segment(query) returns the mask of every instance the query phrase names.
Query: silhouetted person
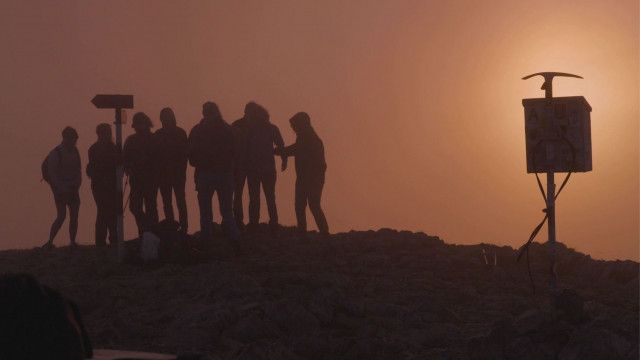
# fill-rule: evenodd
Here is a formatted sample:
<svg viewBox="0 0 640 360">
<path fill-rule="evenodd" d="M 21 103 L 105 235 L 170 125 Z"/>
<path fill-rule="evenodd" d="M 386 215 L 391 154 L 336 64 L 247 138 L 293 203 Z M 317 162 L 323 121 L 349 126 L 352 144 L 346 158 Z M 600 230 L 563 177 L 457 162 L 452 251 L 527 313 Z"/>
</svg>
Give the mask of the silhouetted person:
<svg viewBox="0 0 640 360">
<path fill-rule="evenodd" d="M 111 126 L 105 122 L 97 126 L 96 131 L 98 139 L 89 149 L 88 153 L 89 159 L 86 170 L 88 176 L 91 180 L 91 187 L 93 196 L 96 203 L 97 213 L 95 225 L 95 240 L 96 246 L 102 246 L 106 245 L 106 238 L 108 233 L 110 243 L 114 245 L 117 241 L 117 218 L 119 202 L 118 199 L 116 170 L 120 162 L 120 153 L 117 146 L 113 142 Z"/>
<path fill-rule="evenodd" d="M 259 226 L 260 208 L 260 189 L 261 185 L 264 192 L 270 219 L 269 224 L 272 235 L 276 236 L 278 231 L 278 218 L 275 195 L 276 175 L 274 148 L 281 149 L 285 146 L 279 129 L 269 121 L 269 115 L 266 109 L 259 105 L 253 103 L 251 115 L 248 119 L 247 173 L 249 192 L 249 229 L 255 229 Z M 282 169 L 286 169 L 287 159 L 282 157 Z"/>
<path fill-rule="evenodd" d="M 139 112 L 133 116 L 132 122 L 132 126 L 135 132 L 126 139 L 123 150 L 123 163 L 125 171 L 129 175 L 130 191 L 129 206 L 131 211 L 135 218 L 137 224 L 139 235 L 153 228 L 158 222 L 157 199 L 157 148 L 154 135 L 151 131 L 152 123 L 148 116 L 145 113 Z"/>
<path fill-rule="evenodd" d="M 248 163 L 248 127 L 249 119 L 255 107 L 255 103 L 251 102 L 246 104 L 243 117 L 233 122 L 231 126 L 233 132 L 234 142 L 234 188 L 233 211 L 237 227 L 240 229 L 244 228 L 243 194 L 244 190 L 244 186 L 247 179 Z"/>
<path fill-rule="evenodd" d="M 50 184 L 54 197 L 57 214 L 56 218 L 51 226 L 49 238 L 48 242 L 44 245 L 45 249 L 53 247 L 53 241 L 64 221 L 66 217 L 66 210 L 69 209 L 70 220 L 69 221 L 69 228 L 70 242 L 71 246 L 76 246 L 76 238 L 78 223 L 78 216 L 80 203 L 79 190 L 81 183 L 81 162 L 79 153 L 76 145 L 78 137 L 77 131 L 70 127 L 65 127 L 62 132 L 62 143 L 53 149 L 47 157 L 43 166 L 43 178 Z"/>
<path fill-rule="evenodd" d="M 295 167 L 297 176 L 295 187 L 295 208 L 299 232 L 301 236 L 305 236 L 307 230 L 306 215 L 306 209 L 307 203 L 313 215 L 320 233 L 325 235 L 329 233 L 327 221 L 321 207 L 321 198 L 325 180 L 326 165 L 323 144 L 310 123 L 310 117 L 305 112 L 299 112 L 290 119 L 290 124 L 296 135 L 296 142 L 280 151 L 276 148 L 276 154 L 295 157 Z"/>
<path fill-rule="evenodd" d="M 0 333 L 0 359 L 27 360 L 47 359 L 74 360 L 89 359 L 93 357 L 92 345 L 83 324 L 78 307 L 51 288 L 40 284 L 29 274 L 5 274 L 0 276 Z"/>
<path fill-rule="evenodd" d="M 233 181 L 233 155 L 234 147 L 233 134 L 230 126 L 224 121 L 216 104 L 212 102 L 206 102 L 202 109 L 203 118 L 191 131 L 188 139 L 189 143 L 188 155 L 190 164 L 195 167 L 195 181 L 200 213 L 201 239 L 212 240 L 212 223 L 213 219 L 212 200 L 213 195 L 217 192 L 220 210 L 222 218 L 222 223 L 228 235 L 232 240 L 236 240 L 238 236 L 238 232 L 233 215 L 232 206 L 234 186 Z M 232 245 L 237 248 L 237 241 L 232 241 Z"/>
<path fill-rule="evenodd" d="M 172 196 L 175 194 L 180 226 L 180 230 L 186 233 L 188 229 L 187 208 L 185 194 L 186 171 L 188 159 L 187 160 L 188 142 L 186 131 L 176 125 L 176 119 L 173 110 L 167 107 L 161 110 L 160 119 L 163 127 L 155 132 L 158 149 L 158 176 L 160 192 L 162 197 L 165 219 L 173 221 L 175 220 L 172 202 Z"/>
</svg>

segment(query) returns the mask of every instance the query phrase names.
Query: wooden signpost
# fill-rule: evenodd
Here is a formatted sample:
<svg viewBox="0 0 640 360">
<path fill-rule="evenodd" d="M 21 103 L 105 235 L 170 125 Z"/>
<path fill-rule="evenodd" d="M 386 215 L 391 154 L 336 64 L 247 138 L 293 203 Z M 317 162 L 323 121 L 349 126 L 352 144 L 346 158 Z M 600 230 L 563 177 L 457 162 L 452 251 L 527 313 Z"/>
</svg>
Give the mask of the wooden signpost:
<svg viewBox="0 0 640 360">
<path fill-rule="evenodd" d="M 133 108 L 133 95 L 96 95 L 91 101 L 98 109 L 115 109 L 115 129 L 116 145 L 121 154 L 123 145 L 122 118 L 122 109 L 129 109 Z M 124 257 L 124 228 L 123 217 L 124 213 L 123 204 L 123 186 L 124 170 L 121 163 L 117 169 L 117 202 L 118 206 L 117 227 L 118 255 L 119 260 L 122 261 Z"/>
<path fill-rule="evenodd" d="M 551 257 L 551 287 L 555 288 L 556 284 L 555 263 L 556 222 L 555 211 L 555 200 L 557 196 L 554 178 L 555 172 L 586 172 L 592 170 L 591 149 L 590 114 L 591 108 L 583 96 L 553 98 L 552 81 L 555 76 L 583 78 L 577 75 L 557 72 L 542 72 L 524 76 L 523 81 L 539 74 L 545 79 L 541 89 L 545 91 L 545 98 L 522 99 L 525 113 L 525 127 L 527 166 L 527 173 L 547 173 L 546 213 L 548 220 L 548 241 Z"/>
</svg>

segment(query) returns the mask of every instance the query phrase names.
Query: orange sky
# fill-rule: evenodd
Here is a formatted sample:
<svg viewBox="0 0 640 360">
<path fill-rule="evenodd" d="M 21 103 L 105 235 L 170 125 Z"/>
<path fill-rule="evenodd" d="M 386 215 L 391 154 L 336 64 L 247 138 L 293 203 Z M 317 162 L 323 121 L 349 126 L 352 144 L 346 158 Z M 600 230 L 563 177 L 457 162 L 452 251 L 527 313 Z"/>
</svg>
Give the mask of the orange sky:
<svg viewBox="0 0 640 360">
<path fill-rule="evenodd" d="M 97 124 L 114 119 L 111 111 L 94 109 L 89 100 L 97 93 L 135 93 L 136 111 L 145 111 L 156 121 L 161 107 L 173 106 L 180 124 L 188 130 L 198 121 L 202 102 L 216 100 L 228 122 L 240 117 L 245 103 L 253 99 L 267 107 L 287 142 L 295 140 L 286 120 L 297 111 L 308 111 L 326 147 L 328 167 L 324 204 L 332 231 L 386 227 L 424 231 L 458 244 L 486 242 L 519 246 L 542 216 L 543 205 L 533 175 L 526 174 L 522 98 L 543 97 L 540 79 L 520 80 L 521 76 L 540 71 L 563 71 L 582 75 L 584 79 L 559 79 L 554 82 L 555 96 L 584 95 L 592 107 L 593 172 L 574 175 L 557 203 L 558 240 L 597 258 L 638 259 L 639 223 L 639 10 L 637 0 L 603 1 L 268 1 L 37 1 L 5 0 L 0 3 L 0 79 L 2 84 L 0 161 L 3 171 L 0 181 L 1 202 L 0 248 L 30 247 L 44 243 L 55 211 L 48 187 L 40 182 L 40 163 L 47 152 L 59 142 L 61 128 L 70 124 L 80 131 L 79 147 L 84 161 Z M 293 170 L 278 176 L 278 203 L 283 224 L 293 224 Z M 93 243 L 94 205 L 86 177 L 83 185 L 79 242 Z M 192 230 L 199 223 L 192 177 L 187 180 Z M 135 234 L 131 214 L 126 212 L 127 235 Z M 55 243 L 67 244 L 66 224 Z"/>
</svg>

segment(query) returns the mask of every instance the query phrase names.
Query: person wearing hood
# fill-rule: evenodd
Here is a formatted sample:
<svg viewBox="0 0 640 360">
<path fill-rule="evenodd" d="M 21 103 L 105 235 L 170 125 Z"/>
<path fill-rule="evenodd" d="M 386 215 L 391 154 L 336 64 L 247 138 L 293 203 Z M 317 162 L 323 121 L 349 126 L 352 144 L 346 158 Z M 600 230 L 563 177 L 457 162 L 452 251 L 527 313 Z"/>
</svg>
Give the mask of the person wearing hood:
<svg viewBox="0 0 640 360">
<path fill-rule="evenodd" d="M 275 193 L 276 175 L 274 149 L 282 149 L 285 145 L 278 127 L 271 123 L 268 111 L 263 107 L 254 103 L 250 103 L 252 108 L 251 115 L 248 119 L 247 128 L 247 177 L 249 192 L 249 229 L 254 231 L 258 228 L 260 215 L 260 190 L 261 186 L 264 193 L 269 215 L 269 225 L 272 236 L 277 237 L 279 227 Z M 287 168 L 287 157 L 282 156 L 282 171 Z"/>
<path fill-rule="evenodd" d="M 160 193 L 162 198 L 165 219 L 175 221 L 173 206 L 172 201 L 173 194 L 175 194 L 177 208 L 180 226 L 180 231 L 186 233 L 188 229 L 187 209 L 185 191 L 188 143 L 187 134 L 183 129 L 177 126 L 175 115 L 171 108 L 166 107 L 160 111 L 160 121 L 163 127 L 155 132 L 156 141 L 158 148 L 158 176 Z"/>
<path fill-rule="evenodd" d="M 118 207 L 117 176 L 116 174 L 117 168 L 120 163 L 120 151 L 113 141 L 111 126 L 106 123 L 101 123 L 96 127 L 97 141 L 89 149 L 88 154 L 89 160 L 86 170 L 87 175 L 91 180 L 91 187 L 97 210 L 95 226 L 95 241 L 97 247 L 106 246 L 106 238 L 108 233 L 110 245 L 117 243 L 117 221 Z"/>
<path fill-rule="evenodd" d="M 153 125 L 149 117 L 144 112 L 138 112 L 132 117 L 132 128 L 136 131 L 126 139 L 123 150 L 123 161 L 124 169 L 129 178 L 130 188 L 129 208 L 135 218 L 139 235 L 152 229 L 158 222 L 157 199 L 157 145 L 151 129 Z"/>
<path fill-rule="evenodd" d="M 237 240 L 239 236 L 238 230 L 234 219 L 232 207 L 234 186 L 233 173 L 234 146 L 233 133 L 230 126 L 224 121 L 217 105 L 212 102 L 205 102 L 202 110 L 203 118 L 191 131 L 188 138 L 188 155 L 189 163 L 196 168 L 194 176 L 200 213 L 201 238 L 206 241 L 211 241 L 213 233 L 212 223 L 213 219 L 212 200 L 213 194 L 217 193 L 222 222 L 227 234 L 232 241 L 232 245 L 237 252 L 239 250 Z"/>
<path fill-rule="evenodd" d="M 296 142 L 282 149 L 276 149 L 276 154 L 284 156 L 295 156 L 296 179 L 295 188 L 295 208 L 297 220 L 298 231 L 301 237 L 306 236 L 307 227 L 306 218 L 306 208 L 308 204 L 320 233 L 328 236 L 329 230 L 326 218 L 321 206 L 321 198 L 325 180 L 326 166 L 323 143 L 311 125 L 309 114 L 300 111 L 290 119 L 291 126 L 296 135 Z"/>
<path fill-rule="evenodd" d="M 46 158 L 42 166 L 43 170 L 43 178 L 51 187 L 53 193 L 57 215 L 50 229 L 49 239 L 43 248 L 52 248 L 54 239 L 62 225 L 66 217 L 66 211 L 68 207 L 70 216 L 69 225 L 70 245 L 75 248 L 76 244 L 76 239 L 80 201 L 79 192 L 82 178 L 81 173 L 81 160 L 77 147 L 78 133 L 73 127 L 65 127 L 62 132 L 62 143 L 53 149 Z"/>
</svg>

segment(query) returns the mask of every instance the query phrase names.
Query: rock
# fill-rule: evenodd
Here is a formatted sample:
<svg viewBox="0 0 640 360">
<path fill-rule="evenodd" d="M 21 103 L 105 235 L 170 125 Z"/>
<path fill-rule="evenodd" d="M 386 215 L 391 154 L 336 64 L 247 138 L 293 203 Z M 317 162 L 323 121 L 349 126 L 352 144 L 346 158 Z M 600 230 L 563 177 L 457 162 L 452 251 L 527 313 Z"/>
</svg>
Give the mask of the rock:
<svg viewBox="0 0 640 360">
<path fill-rule="evenodd" d="M 344 356 L 345 359 L 389 359 L 397 357 L 401 351 L 401 347 L 397 344 L 391 341 L 385 340 L 378 338 L 368 338 L 370 337 L 360 339 L 354 344 Z"/>
<path fill-rule="evenodd" d="M 305 336 L 296 338 L 292 340 L 291 348 L 294 353 L 306 359 L 311 359 L 324 358 L 328 359 L 333 357 L 327 356 L 331 353 L 329 349 L 327 341 L 321 337 L 316 335 L 311 336 Z"/>
<path fill-rule="evenodd" d="M 580 295 L 573 289 L 563 289 L 560 293 L 555 296 L 554 302 L 555 308 L 559 311 L 561 316 L 570 322 L 576 324 L 582 321 L 587 317 L 584 308 L 584 301 Z"/>
<path fill-rule="evenodd" d="M 276 343 L 264 341 L 258 341 L 243 347 L 237 355 L 233 357 L 233 359 L 240 360 L 296 360 L 301 359 L 280 343 Z"/>
<path fill-rule="evenodd" d="M 631 350 L 630 345 L 625 339 L 605 329 L 589 326 L 573 332 L 569 341 L 562 350 L 559 355 L 559 360 L 576 360 L 580 359 L 601 360 L 619 360 L 626 359 Z"/>
<path fill-rule="evenodd" d="M 319 323 L 318 319 L 297 302 L 286 300 L 282 300 L 267 305 L 266 312 L 267 317 L 272 320 L 282 329 L 289 332 L 300 332 L 309 331 L 318 327 Z"/>
<path fill-rule="evenodd" d="M 531 360 L 542 360 L 553 359 L 555 355 L 551 352 L 545 351 L 545 347 L 541 347 L 534 343 L 529 337 L 522 336 L 517 338 L 516 338 L 506 345 L 504 351 L 506 359 Z"/>
<path fill-rule="evenodd" d="M 515 319 L 514 323 L 514 327 L 517 332 L 522 335 L 529 333 L 538 329 L 544 322 L 549 320 L 549 315 L 539 310 L 535 309 L 531 309 L 521 314 Z"/>
<path fill-rule="evenodd" d="M 227 330 L 226 335 L 231 338 L 238 340 L 244 343 L 248 343 L 268 337 L 275 337 L 278 333 L 277 328 L 268 321 L 266 321 L 256 314 L 252 314 L 241 319 L 228 330 Z"/>
<path fill-rule="evenodd" d="M 455 343 L 460 340 L 460 331 L 458 327 L 452 324 L 444 323 L 439 324 L 433 324 L 423 329 L 412 331 L 409 337 L 411 342 L 424 348 L 444 348 Z"/>
</svg>

